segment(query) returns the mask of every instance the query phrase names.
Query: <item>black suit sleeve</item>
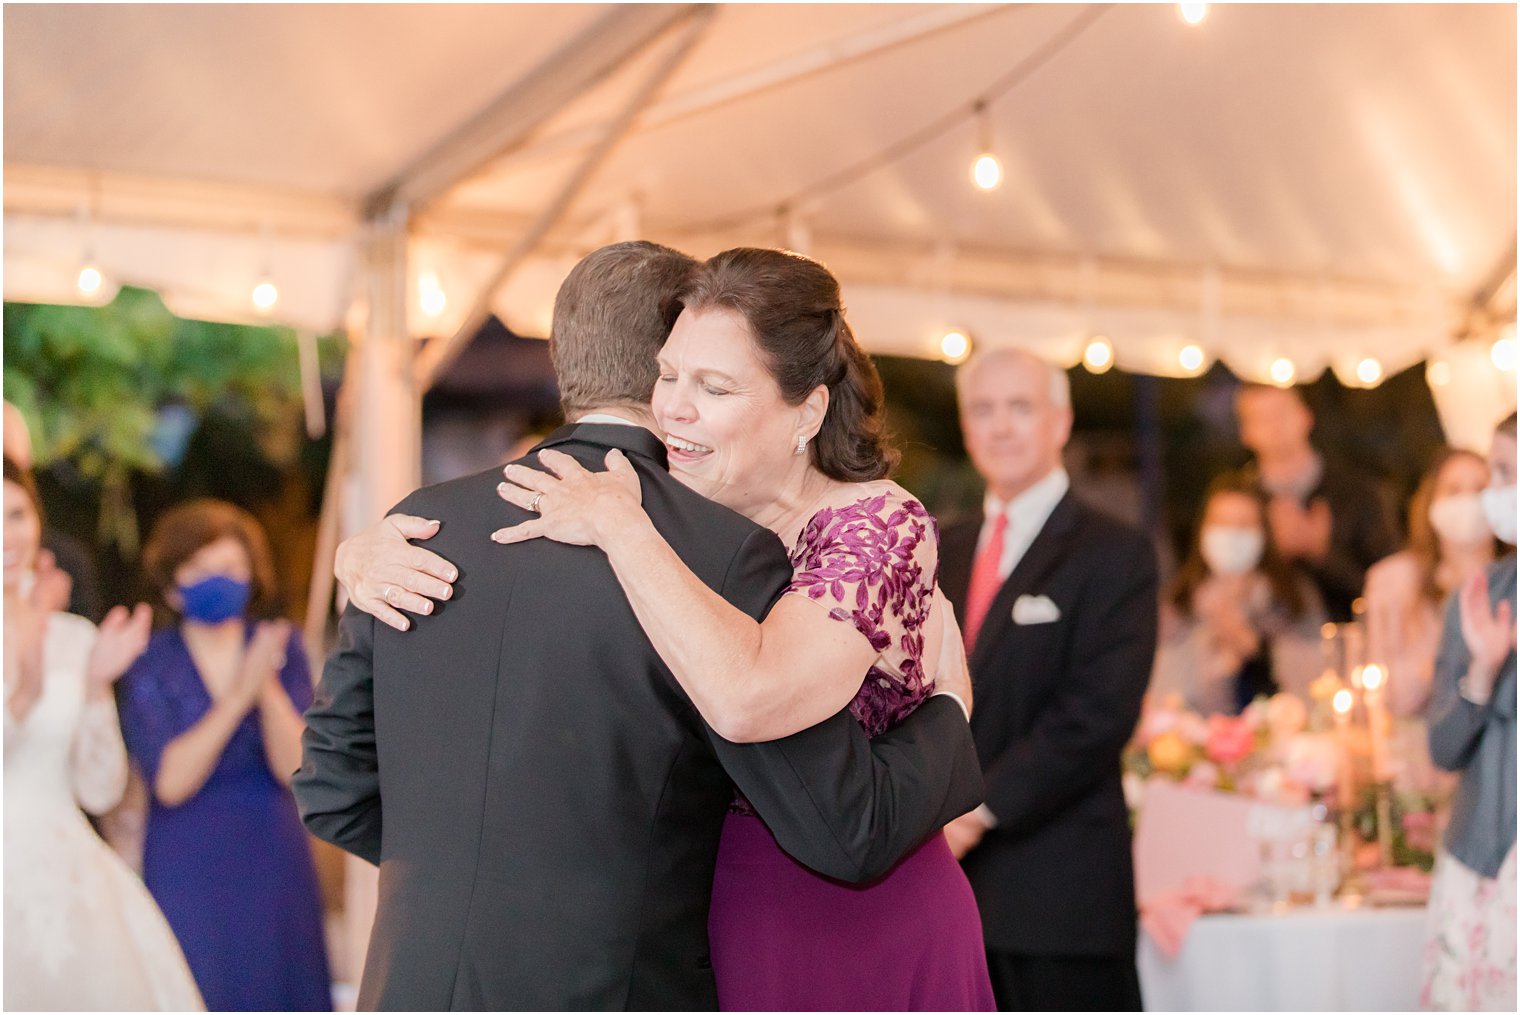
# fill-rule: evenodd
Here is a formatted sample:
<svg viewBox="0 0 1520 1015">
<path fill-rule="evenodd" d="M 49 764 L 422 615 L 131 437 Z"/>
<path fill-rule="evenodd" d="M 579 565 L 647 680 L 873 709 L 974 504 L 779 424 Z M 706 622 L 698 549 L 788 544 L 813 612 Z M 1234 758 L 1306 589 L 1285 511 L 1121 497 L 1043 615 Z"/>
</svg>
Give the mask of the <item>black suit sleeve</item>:
<svg viewBox="0 0 1520 1015">
<path fill-rule="evenodd" d="M 375 864 L 380 863 L 382 815 L 374 720 L 372 654 L 375 619 L 349 605 L 340 619 L 338 645 L 325 663 L 312 706 L 305 713 L 306 726 L 302 736 L 302 765 L 291 781 L 303 823 L 312 834 Z"/>
<path fill-rule="evenodd" d="M 311 833 L 378 866 L 381 854 L 382 811 L 375 729 L 373 682 L 373 648 L 376 619 L 349 605 L 340 617 L 337 646 L 326 661 L 311 707 L 303 714 L 306 724 L 302 737 L 302 764 L 291 780 L 302 821 Z M 386 513 L 415 513 L 415 492 Z"/>
<path fill-rule="evenodd" d="M 1100 779 L 1113 775 L 1111 768 L 1138 721 L 1143 696 L 1152 667 L 1157 635 L 1158 578 L 1154 550 L 1137 534 L 1102 552 L 1103 572 L 1092 575 L 1075 610 L 1069 669 L 1058 681 L 1058 690 L 1031 727 L 985 766 L 988 806 L 998 820 L 998 831 L 1017 833 L 1037 826 Z"/>
<path fill-rule="evenodd" d="M 708 730 L 718 758 L 739 789 L 772 831 L 782 848 L 800 862 L 826 876 L 853 882 L 875 879 L 949 821 L 975 807 L 982 799 L 981 775 L 969 728 L 958 703 L 940 696 L 925 703 L 898 728 L 871 741 L 847 709 L 809 729 L 779 741 L 736 745 Z M 752 616 L 764 616 L 791 578 L 791 568 L 778 542 L 766 532 L 747 541 L 725 583 L 724 597 Z"/>
</svg>

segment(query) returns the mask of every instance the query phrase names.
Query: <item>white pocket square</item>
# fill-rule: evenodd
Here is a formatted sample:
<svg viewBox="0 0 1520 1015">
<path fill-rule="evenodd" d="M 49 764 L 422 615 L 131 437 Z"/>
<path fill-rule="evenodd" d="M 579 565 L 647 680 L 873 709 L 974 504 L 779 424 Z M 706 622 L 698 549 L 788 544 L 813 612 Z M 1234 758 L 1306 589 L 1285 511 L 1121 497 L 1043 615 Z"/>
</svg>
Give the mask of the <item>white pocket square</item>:
<svg viewBox="0 0 1520 1015">
<path fill-rule="evenodd" d="M 1017 625 L 1032 625 L 1050 623 L 1059 620 L 1061 616 L 1060 608 L 1047 596 L 1021 595 L 1013 605 L 1012 620 Z"/>
</svg>

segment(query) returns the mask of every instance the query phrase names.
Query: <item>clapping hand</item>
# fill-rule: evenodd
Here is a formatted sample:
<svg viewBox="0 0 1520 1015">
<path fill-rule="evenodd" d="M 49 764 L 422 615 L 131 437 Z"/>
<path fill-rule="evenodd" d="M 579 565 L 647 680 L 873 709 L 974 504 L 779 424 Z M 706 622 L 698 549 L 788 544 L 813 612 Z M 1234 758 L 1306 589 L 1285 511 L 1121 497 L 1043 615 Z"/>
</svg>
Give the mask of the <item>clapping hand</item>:
<svg viewBox="0 0 1520 1015">
<path fill-rule="evenodd" d="M 1486 574 L 1479 572 L 1471 577 L 1459 591 L 1458 609 L 1462 635 L 1471 657 L 1471 664 L 1466 678 L 1467 692 L 1486 700 L 1498 675 L 1500 665 L 1516 646 L 1516 631 L 1511 603 L 1503 600 L 1491 608 Z"/>
<path fill-rule="evenodd" d="M 1288 559 L 1305 559 L 1315 562 L 1323 561 L 1329 553 L 1333 520 L 1328 503 L 1322 499 L 1313 500 L 1307 507 L 1302 507 L 1292 496 L 1280 494 L 1273 497 L 1268 505 L 1267 514 L 1273 542 L 1279 552 Z"/>
<path fill-rule="evenodd" d="M 99 692 L 107 689 L 126 672 L 146 648 L 151 630 L 152 612 L 146 603 L 140 603 L 130 610 L 124 605 L 113 606 L 99 625 L 97 636 L 89 656 L 86 671 L 88 685 L 91 690 Z"/>
<path fill-rule="evenodd" d="M 271 683 L 278 684 L 278 675 L 286 663 L 286 650 L 290 639 L 292 627 L 288 619 L 259 622 L 245 650 L 235 689 L 235 693 L 240 693 L 250 706 Z"/>
<path fill-rule="evenodd" d="M 34 581 L 27 599 L 29 604 L 40 616 L 45 617 L 50 613 L 66 611 L 71 595 L 73 578 L 57 566 L 55 555 L 49 550 L 40 550 L 34 566 Z"/>
</svg>

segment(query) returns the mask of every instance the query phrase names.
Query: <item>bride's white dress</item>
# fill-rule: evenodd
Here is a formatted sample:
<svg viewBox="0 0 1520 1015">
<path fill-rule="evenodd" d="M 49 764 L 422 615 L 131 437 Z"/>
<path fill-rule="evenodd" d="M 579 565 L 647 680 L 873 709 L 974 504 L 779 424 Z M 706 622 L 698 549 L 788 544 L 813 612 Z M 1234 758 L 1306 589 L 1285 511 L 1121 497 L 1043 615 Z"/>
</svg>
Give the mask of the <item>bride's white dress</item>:
<svg viewBox="0 0 1520 1015">
<path fill-rule="evenodd" d="M 96 630 L 89 621 L 66 613 L 49 616 L 44 645 L 44 683 L 40 698 L 19 723 L 3 705 L 4 719 L 4 936 L 3 1001 L 6 1010 L 202 1010 L 200 995 L 171 929 L 140 880 L 96 834 L 78 808 L 101 814 L 121 799 L 128 767 L 114 702 L 85 703 L 85 671 Z"/>
</svg>

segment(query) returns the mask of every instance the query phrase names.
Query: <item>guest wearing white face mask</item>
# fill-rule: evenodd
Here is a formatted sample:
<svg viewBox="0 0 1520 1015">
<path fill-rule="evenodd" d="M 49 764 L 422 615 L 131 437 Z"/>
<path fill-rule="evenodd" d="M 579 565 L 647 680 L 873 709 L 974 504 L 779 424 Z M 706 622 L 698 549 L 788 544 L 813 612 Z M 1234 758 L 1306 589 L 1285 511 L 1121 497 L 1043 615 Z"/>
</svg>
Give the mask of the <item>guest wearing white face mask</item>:
<svg viewBox="0 0 1520 1015">
<path fill-rule="evenodd" d="M 1253 697 L 1280 689 L 1303 695 L 1318 670 L 1318 631 L 1324 612 L 1312 583 L 1292 570 L 1270 545 L 1261 502 L 1252 487 L 1230 476 L 1215 482 L 1207 492 L 1198 535 L 1164 602 L 1162 639 L 1150 687 L 1152 695 L 1180 694 L 1188 706 L 1204 714 L 1237 714 Z"/>
<path fill-rule="evenodd" d="M 1517 715 L 1515 603 L 1516 599 L 1516 417 L 1512 413 L 1497 429 L 1489 455 L 1490 479 L 1481 499 L 1490 525 L 1510 552 L 1462 584 L 1446 606 L 1434 672 L 1428 717 L 1430 753 L 1436 764 L 1460 775 L 1449 822 L 1438 851 L 1431 892 L 1422 1005 L 1423 1009 L 1516 1011 L 1516 721 Z"/>
<path fill-rule="evenodd" d="M 1488 484 L 1489 468 L 1483 457 L 1471 451 L 1448 449 L 1428 468 L 1411 501 L 1408 520 L 1409 538 L 1405 548 L 1374 565 L 1369 571 L 1365 591 L 1369 660 L 1387 667 L 1390 706 L 1397 717 L 1422 716 L 1430 696 L 1431 677 L 1439 639 L 1442 605 L 1458 587 L 1488 566 L 1495 557 L 1495 539 L 1485 516 L 1481 493 Z"/>
</svg>

